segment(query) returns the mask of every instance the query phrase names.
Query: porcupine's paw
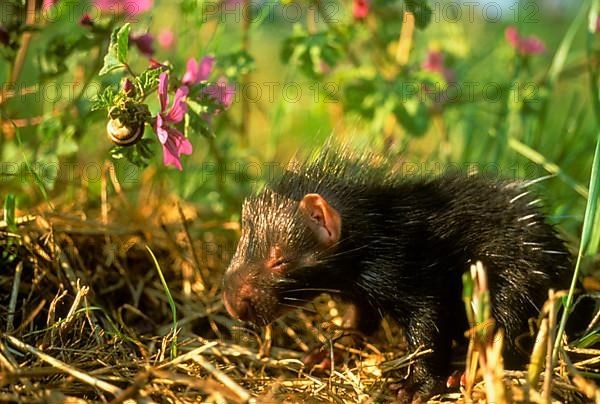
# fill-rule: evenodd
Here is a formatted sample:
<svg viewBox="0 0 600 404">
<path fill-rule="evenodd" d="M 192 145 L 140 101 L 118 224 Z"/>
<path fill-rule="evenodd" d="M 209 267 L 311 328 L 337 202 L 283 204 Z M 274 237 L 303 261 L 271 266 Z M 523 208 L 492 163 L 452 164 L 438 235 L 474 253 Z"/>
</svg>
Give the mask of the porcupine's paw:
<svg viewBox="0 0 600 404">
<path fill-rule="evenodd" d="M 306 368 L 313 371 L 325 371 L 331 369 L 332 366 L 342 362 L 347 354 L 342 349 L 333 348 L 333 353 L 328 345 L 311 350 L 302 360 Z"/>
<path fill-rule="evenodd" d="M 396 397 L 398 402 L 402 404 L 409 404 L 426 403 L 428 399 L 429 399 L 435 395 L 443 393 L 445 390 L 445 384 L 443 379 L 431 378 L 426 380 L 416 381 L 409 377 L 407 380 L 390 387 L 396 391 Z"/>
</svg>

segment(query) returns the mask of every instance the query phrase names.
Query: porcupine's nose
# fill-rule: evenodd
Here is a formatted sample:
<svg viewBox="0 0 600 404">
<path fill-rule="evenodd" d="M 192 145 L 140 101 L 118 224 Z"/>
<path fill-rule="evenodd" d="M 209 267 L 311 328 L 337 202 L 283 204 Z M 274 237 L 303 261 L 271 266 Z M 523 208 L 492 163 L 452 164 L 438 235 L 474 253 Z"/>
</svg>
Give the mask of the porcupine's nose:
<svg viewBox="0 0 600 404">
<path fill-rule="evenodd" d="M 252 299 L 253 293 L 253 287 L 239 277 L 237 272 L 231 273 L 226 274 L 224 282 L 223 297 L 223 301 L 226 309 L 231 316 L 242 321 L 256 322 L 256 313 L 253 307 Z"/>
</svg>

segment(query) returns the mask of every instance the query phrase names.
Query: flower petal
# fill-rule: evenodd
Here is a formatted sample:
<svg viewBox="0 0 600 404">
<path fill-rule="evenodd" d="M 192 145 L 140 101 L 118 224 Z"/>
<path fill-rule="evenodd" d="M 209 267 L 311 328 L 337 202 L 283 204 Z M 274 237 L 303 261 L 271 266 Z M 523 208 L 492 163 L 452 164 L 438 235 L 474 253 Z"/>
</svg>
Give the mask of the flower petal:
<svg viewBox="0 0 600 404">
<path fill-rule="evenodd" d="M 517 30 L 514 26 L 508 26 L 505 31 L 505 37 L 511 46 L 517 50 L 520 54 L 525 55 L 533 55 L 543 53 L 546 49 L 545 45 L 541 40 L 534 36 L 524 37 L 520 36 Z"/>
<path fill-rule="evenodd" d="M 353 3 L 353 15 L 354 19 L 359 20 L 363 19 L 368 15 L 369 11 L 369 1 L 367 0 L 354 0 Z"/>
<path fill-rule="evenodd" d="M 218 79 L 217 83 L 208 86 L 202 91 L 223 105 L 225 109 L 229 108 L 232 104 L 235 93 L 235 87 L 228 85 L 227 79 L 223 77 Z"/>
<path fill-rule="evenodd" d="M 544 43 L 540 40 L 534 36 L 530 36 L 522 39 L 519 45 L 519 50 L 524 54 L 538 54 L 543 53 L 546 49 Z"/>
<path fill-rule="evenodd" d="M 172 108 L 171 109 L 166 117 L 167 121 L 174 123 L 178 123 L 182 121 L 184 116 L 188 109 L 188 106 L 184 99 L 187 95 L 189 91 L 187 86 L 183 86 L 178 88 L 176 92 Z"/>
<path fill-rule="evenodd" d="M 156 117 L 156 122 L 155 131 L 158 137 L 161 144 L 165 144 L 168 138 L 168 127 L 165 123 L 163 117 L 159 113 Z"/>
<path fill-rule="evenodd" d="M 116 14 L 124 14 L 128 16 L 134 16 L 147 11 L 151 9 L 153 4 L 153 0 L 95 0 L 94 5 L 102 11 L 105 12 L 110 12 Z"/>
<path fill-rule="evenodd" d="M 163 29 L 159 34 L 157 39 L 160 46 L 165 49 L 169 49 L 173 47 L 175 43 L 175 35 L 172 30 L 168 29 Z"/>
<path fill-rule="evenodd" d="M 147 32 L 143 34 L 129 34 L 129 41 L 134 44 L 135 44 L 139 51 L 143 54 L 147 56 L 152 56 L 155 52 L 153 44 L 154 40 L 153 36 Z"/>
<path fill-rule="evenodd" d="M 188 139 L 183 136 L 179 131 L 173 128 L 168 128 L 169 135 L 167 142 L 163 144 L 163 162 L 164 166 L 173 165 L 181 171 L 182 167 L 180 160 L 180 155 L 184 154 L 188 155 L 192 153 L 192 146 Z"/>
<path fill-rule="evenodd" d="M 215 62 L 215 58 L 212 56 L 204 56 L 200 62 L 198 73 L 198 81 L 202 81 L 207 80 L 211 73 L 213 69 Z"/>
<path fill-rule="evenodd" d="M 59 0 L 43 0 L 42 5 L 42 10 L 45 11 L 46 11 L 53 6 L 58 3 Z"/>
<path fill-rule="evenodd" d="M 192 85 L 197 84 L 198 80 L 199 69 L 199 65 L 194 58 L 190 58 L 187 63 L 186 70 L 181 83 L 188 85 Z"/>
<path fill-rule="evenodd" d="M 166 112 L 168 101 L 168 72 L 163 72 L 159 75 L 158 94 L 160 103 L 160 107 L 161 113 Z"/>
<path fill-rule="evenodd" d="M 514 48 L 516 48 L 520 39 L 516 28 L 514 26 L 510 26 L 506 28 L 505 33 L 505 37 L 509 44 Z"/>
</svg>

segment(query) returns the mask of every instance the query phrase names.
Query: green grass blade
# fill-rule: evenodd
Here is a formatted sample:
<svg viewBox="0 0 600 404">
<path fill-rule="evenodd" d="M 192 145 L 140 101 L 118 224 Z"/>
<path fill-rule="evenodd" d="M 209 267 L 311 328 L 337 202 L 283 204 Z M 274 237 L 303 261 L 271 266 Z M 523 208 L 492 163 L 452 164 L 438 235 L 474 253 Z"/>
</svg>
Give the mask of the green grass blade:
<svg viewBox="0 0 600 404">
<path fill-rule="evenodd" d="M 170 355 L 173 360 L 177 355 L 177 319 L 176 306 L 159 264 L 155 256 L 150 247 L 146 245 L 145 246 L 152 258 L 158 273 L 170 306 L 172 314 L 173 321 L 172 328 L 172 334 L 173 336 L 171 344 L 171 350 Z"/>
<path fill-rule="evenodd" d="M 553 363 L 556 363 L 559 349 L 566 324 L 573 300 L 574 295 L 574 291 L 577 285 L 582 259 L 589 243 L 592 237 L 594 219 L 600 195 L 600 133 L 599 131 L 594 157 L 590 179 L 589 193 L 584 218 L 581 240 L 575 267 L 571 284 L 561 319 L 555 342 L 553 353 Z"/>
<path fill-rule="evenodd" d="M 540 165 L 551 174 L 555 174 L 571 187 L 579 194 L 585 198 L 588 198 L 589 192 L 584 185 L 580 184 L 574 179 L 563 171 L 557 164 L 548 160 L 544 155 L 527 145 L 514 138 L 509 138 L 509 147 L 521 155 L 533 162 Z"/>
<path fill-rule="evenodd" d="M 600 7 L 600 0 L 594 0 L 590 8 L 588 22 L 587 45 L 587 52 L 590 60 L 597 59 L 599 52 L 594 50 L 594 45 L 597 35 L 597 30 Z M 594 255 L 598 252 L 600 245 L 600 210 L 598 206 L 600 204 L 597 192 L 594 196 L 590 195 L 592 201 L 596 200 L 595 212 L 595 216 L 592 233 L 589 237 L 589 241 L 585 251 L 586 255 Z M 592 98 L 592 102 L 597 123 L 600 127 L 600 87 L 597 86 L 599 75 L 597 64 L 590 63 L 588 66 L 590 78 L 590 90 Z M 596 153 L 599 153 L 597 148 Z M 596 186 L 599 187 L 597 183 L 596 181 Z"/>
<path fill-rule="evenodd" d="M 600 237 L 600 228 L 598 227 L 600 214 L 599 203 L 600 205 L 600 131 L 599 131 L 590 180 L 589 192 L 589 196 L 584 219 L 581 241 L 581 247 L 585 255 L 593 255 L 598 249 L 598 240 Z"/>
<path fill-rule="evenodd" d="M 576 287 L 582 260 L 586 253 L 597 249 L 597 245 L 592 247 L 590 242 L 599 238 L 597 234 L 600 230 L 593 225 L 596 221 L 596 214 L 600 200 L 600 129 L 597 134 L 596 146 L 590 175 L 589 192 L 583 222 L 582 234 L 574 272 L 571 284 L 557 334 L 555 344 L 553 351 L 553 364 L 556 364 L 559 349 L 569 313 L 573 301 L 574 291 Z M 598 102 L 600 93 L 597 87 L 598 71 L 596 66 L 592 62 L 594 53 L 592 36 L 596 34 L 596 30 L 600 0 L 592 0 L 590 5 L 589 16 L 587 48 L 589 62 L 590 88 L 591 95 L 594 102 L 594 113 L 600 126 L 600 102 Z"/>
<path fill-rule="evenodd" d="M 582 25 L 585 20 L 587 6 L 582 6 L 569 27 L 562 40 L 554 56 L 548 72 L 548 82 L 550 86 L 554 85 L 565 65 L 568 54 L 578 29 Z"/>
<path fill-rule="evenodd" d="M 28 170 L 32 176 L 42 195 L 49 208 L 54 211 L 54 208 L 49 198 L 48 193 L 43 181 L 38 174 L 33 168 L 30 164 L 26 156 L 24 151 L 22 152 L 23 160 Z M 12 120 L 7 120 L 12 124 L 15 131 L 15 137 L 21 150 L 23 150 L 24 150 L 24 146 L 20 136 L 20 131 L 18 126 L 16 126 Z"/>
<path fill-rule="evenodd" d="M 16 207 L 14 194 L 10 193 L 5 197 L 4 210 L 4 219 L 6 223 L 8 230 L 12 232 L 16 232 L 16 218 L 15 213 Z"/>
</svg>

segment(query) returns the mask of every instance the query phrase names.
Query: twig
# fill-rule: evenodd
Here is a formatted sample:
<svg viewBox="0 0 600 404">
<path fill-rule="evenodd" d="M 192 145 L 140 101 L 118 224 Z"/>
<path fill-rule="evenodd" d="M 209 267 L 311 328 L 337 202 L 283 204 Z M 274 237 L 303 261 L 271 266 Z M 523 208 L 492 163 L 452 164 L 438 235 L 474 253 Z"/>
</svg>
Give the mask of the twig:
<svg viewBox="0 0 600 404">
<path fill-rule="evenodd" d="M 116 396 L 122 393 L 122 389 L 104 381 L 91 376 L 78 369 L 67 364 L 53 357 L 42 352 L 34 347 L 27 344 L 12 336 L 5 335 L 5 338 L 14 346 L 22 351 L 26 351 L 36 356 L 41 360 L 65 372 L 84 383 L 94 386 L 101 390 Z"/>
<path fill-rule="evenodd" d="M 404 15 L 403 22 L 397 48 L 396 55 L 396 61 L 398 65 L 403 66 L 407 64 L 409 60 L 410 52 L 412 45 L 412 41 L 414 32 L 415 24 L 415 17 L 413 13 L 405 10 Z"/>
<path fill-rule="evenodd" d="M 549 328 L 547 338 L 547 348 L 546 367 L 542 395 L 546 402 L 550 403 L 552 395 L 551 394 L 553 377 L 552 358 L 552 352 L 556 334 L 556 308 L 555 304 L 556 300 L 555 292 L 551 289 L 549 292 L 549 303 L 550 301 L 548 316 L 548 326 Z"/>
<path fill-rule="evenodd" d="M 203 357 L 199 355 L 195 355 L 191 358 L 201 366 L 213 376 L 238 396 L 242 402 L 247 402 L 251 397 L 250 393 L 233 380 L 227 375 L 218 369 L 212 364 Z"/>
<path fill-rule="evenodd" d="M 205 290 L 207 283 L 203 274 L 202 275 L 202 270 L 195 247 L 189 232 L 188 226 L 186 222 L 186 218 L 180 203 L 177 200 L 177 206 L 179 214 L 187 241 L 190 247 L 191 253 L 198 272 L 199 277 L 202 284 L 202 290 Z"/>
<path fill-rule="evenodd" d="M 20 47 L 17 53 L 14 64 L 11 67 L 11 71 L 9 85 L 3 88 L 11 89 L 18 80 L 25 59 L 32 35 L 32 31 L 27 31 L 23 33 Z M 36 0 L 27 0 L 27 8 L 26 25 L 33 25 L 35 22 L 36 14 L 35 10 Z M 0 105 L 5 99 L 4 91 L 2 91 L 2 95 L 0 97 Z"/>
<path fill-rule="evenodd" d="M 16 265 L 11 294 L 8 307 L 7 323 L 6 332 L 9 333 L 14 330 L 14 314 L 16 309 L 16 305 L 20 283 L 23 266 L 22 260 Z"/>
<path fill-rule="evenodd" d="M 82 298 L 83 298 L 88 294 L 89 290 L 88 286 L 81 287 L 79 278 L 77 281 L 76 289 L 77 287 L 77 293 L 69 311 L 66 317 L 60 326 L 60 329 L 64 330 L 74 317 L 74 315 L 80 303 Z"/>
<path fill-rule="evenodd" d="M 26 216 L 21 216 L 16 218 L 15 221 L 16 225 L 26 224 L 28 223 L 36 220 L 37 216 L 33 215 L 24 215 Z M 8 226 L 5 220 L 0 220 L 0 229 L 4 229 L 8 227 Z"/>
<path fill-rule="evenodd" d="M 148 381 L 151 375 L 149 371 L 145 370 L 136 375 L 134 379 L 132 384 L 130 385 L 113 399 L 109 404 L 118 404 L 122 403 L 126 400 L 134 397 L 137 393 Z"/>
<path fill-rule="evenodd" d="M 164 363 L 156 367 L 156 369 L 161 369 L 167 367 L 174 366 L 187 361 L 200 354 L 218 345 L 218 341 L 211 341 L 202 346 L 195 349 L 185 354 L 179 356 L 170 361 Z"/>
</svg>

